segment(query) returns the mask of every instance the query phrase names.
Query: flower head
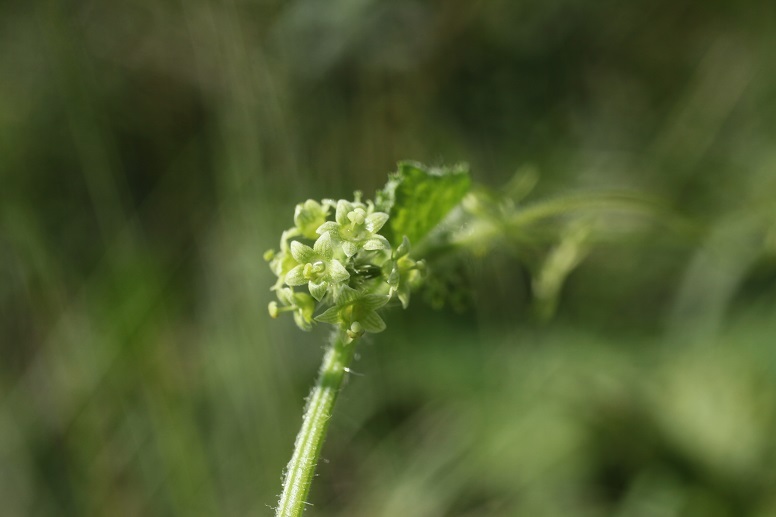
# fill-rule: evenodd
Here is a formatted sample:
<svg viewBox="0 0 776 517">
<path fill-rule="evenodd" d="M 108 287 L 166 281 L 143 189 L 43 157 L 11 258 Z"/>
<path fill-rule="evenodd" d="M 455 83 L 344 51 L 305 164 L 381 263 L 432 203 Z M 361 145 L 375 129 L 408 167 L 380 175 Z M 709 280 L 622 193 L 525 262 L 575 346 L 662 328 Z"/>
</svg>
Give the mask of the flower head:
<svg viewBox="0 0 776 517">
<path fill-rule="evenodd" d="M 282 233 L 279 251 L 269 250 L 264 256 L 277 280 L 272 288 L 278 298 L 267 306 L 271 317 L 276 317 L 282 312 L 291 312 L 298 326 L 304 330 L 309 330 L 315 322 L 327 322 L 340 327 L 353 340 L 367 332 L 375 333 L 384 330 L 386 324 L 376 312 L 395 295 L 406 308 L 410 290 L 418 281 L 422 265 L 409 258 L 409 242 L 407 238 L 393 251 L 388 240 L 379 233 L 388 220 L 388 213 L 376 210 L 373 201 L 362 202 L 360 192 L 355 192 L 353 201 L 324 199 L 320 201 L 308 200 L 295 206 L 294 226 Z M 308 290 L 296 292 L 295 287 L 306 286 Z"/>
</svg>

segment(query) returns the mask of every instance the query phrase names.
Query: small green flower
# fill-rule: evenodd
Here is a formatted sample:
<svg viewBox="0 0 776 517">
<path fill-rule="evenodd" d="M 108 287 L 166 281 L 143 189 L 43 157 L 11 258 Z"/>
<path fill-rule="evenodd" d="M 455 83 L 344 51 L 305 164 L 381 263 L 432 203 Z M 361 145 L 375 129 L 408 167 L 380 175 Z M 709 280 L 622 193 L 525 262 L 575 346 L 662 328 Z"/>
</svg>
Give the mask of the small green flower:
<svg viewBox="0 0 776 517">
<path fill-rule="evenodd" d="M 422 261 L 415 261 L 409 257 L 410 243 L 408 238 L 404 235 L 402 243 L 398 246 L 393 255 L 394 260 L 392 269 L 388 276 L 387 282 L 390 287 L 390 294 L 396 293 L 404 309 L 408 308 L 411 290 L 419 285 L 422 279 L 425 263 Z"/>
<path fill-rule="evenodd" d="M 294 224 L 304 238 L 315 239 L 319 236 L 316 231 L 321 225 L 325 223 L 331 205 L 325 202 L 321 204 L 314 200 L 308 199 L 307 201 L 296 205 L 294 216 Z"/>
<path fill-rule="evenodd" d="M 283 232 L 280 241 L 280 251 L 268 250 L 264 253 L 264 259 L 269 262 L 269 266 L 272 271 L 278 278 L 272 289 L 276 289 L 280 287 L 284 284 L 286 274 L 297 265 L 297 264 L 290 252 L 288 240 L 298 234 L 296 227 Z"/>
<path fill-rule="evenodd" d="M 335 220 L 323 223 L 317 230 L 318 235 L 330 232 L 342 243 L 342 249 L 348 258 L 352 257 L 361 249 L 372 251 L 390 249 L 390 245 L 385 237 L 377 233 L 384 225 L 389 217 L 387 213 L 374 211 L 374 206 L 370 201 L 367 206 L 359 202 L 350 202 L 346 200 L 339 200 L 336 207 Z"/>
<path fill-rule="evenodd" d="M 308 331 L 312 328 L 313 318 L 313 313 L 315 309 L 315 302 L 311 296 L 305 293 L 296 293 L 289 287 L 277 289 L 276 293 L 278 298 L 282 304 L 280 307 L 276 301 L 270 302 L 268 307 L 269 313 L 272 318 L 276 318 L 282 312 L 293 311 L 293 317 L 298 327 L 303 330 Z"/>
<path fill-rule="evenodd" d="M 298 286 L 307 283 L 310 293 L 316 300 L 320 301 L 331 287 L 339 285 L 349 279 L 350 275 L 340 261 L 334 258 L 334 247 L 329 233 L 324 233 L 315 241 L 313 249 L 297 241 L 290 242 L 290 253 L 298 264 L 285 274 L 285 283 L 290 286 Z"/>
<path fill-rule="evenodd" d="M 346 330 L 353 340 L 365 332 L 377 333 L 385 330 L 386 324 L 375 310 L 387 304 L 391 296 L 375 294 L 366 294 L 343 285 L 335 305 L 316 317 L 316 321 L 337 325 Z"/>
</svg>

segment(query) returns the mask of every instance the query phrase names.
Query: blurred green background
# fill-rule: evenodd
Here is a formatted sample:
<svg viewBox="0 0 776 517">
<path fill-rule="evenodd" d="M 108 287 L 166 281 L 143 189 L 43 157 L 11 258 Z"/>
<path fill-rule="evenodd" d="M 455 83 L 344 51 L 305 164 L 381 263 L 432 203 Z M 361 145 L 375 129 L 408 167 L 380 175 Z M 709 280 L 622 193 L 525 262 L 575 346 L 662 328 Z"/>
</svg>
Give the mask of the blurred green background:
<svg viewBox="0 0 776 517">
<path fill-rule="evenodd" d="M 290 319 L 269 320 L 266 309 L 273 279 L 262 257 L 292 220 L 294 204 L 307 198 L 346 197 L 359 188 L 369 197 L 401 158 L 437 164 L 467 161 L 477 183 L 498 191 L 518 171 L 534 170 L 540 183 L 526 202 L 613 188 L 659 201 L 660 213 L 598 240 L 562 288 L 554 318 L 538 318 L 531 286 L 533 267 L 507 246 L 465 255 L 451 268 L 451 303 L 436 311 L 416 295 L 409 310 L 388 313 L 389 331 L 365 342 L 337 408 L 306 514 L 322 516 L 776 516 L 776 5 L 753 0 L 586 2 L 575 0 L 285 0 L 59 2 L 42 0 L 0 5 L 0 514 L 5 516 L 164 515 L 271 515 L 308 391 L 322 354 L 325 330 L 301 334 Z M 532 256 L 542 258 L 552 247 L 551 239 Z"/>
</svg>

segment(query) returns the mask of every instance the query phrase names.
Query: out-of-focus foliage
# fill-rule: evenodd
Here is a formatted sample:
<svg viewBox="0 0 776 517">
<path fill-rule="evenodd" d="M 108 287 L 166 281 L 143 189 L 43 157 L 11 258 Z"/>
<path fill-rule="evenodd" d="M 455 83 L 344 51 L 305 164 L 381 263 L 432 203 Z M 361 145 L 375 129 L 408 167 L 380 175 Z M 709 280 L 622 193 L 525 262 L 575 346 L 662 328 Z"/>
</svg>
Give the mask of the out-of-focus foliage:
<svg viewBox="0 0 776 517">
<path fill-rule="evenodd" d="M 306 0 L 67 3 L 43 0 L 0 5 L 0 501 L 3 515 L 268 515 L 274 505 L 310 381 L 320 360 L 322 335 L 300 335 L 291 321 L 270 321 L 266 313 L 272 279 L 261 256 L 288 223 L 285 217 L 298 201 L 376 191 L 399 160 L 470 165 L 480 202 L 463 207 L 482 211 L 505 239 L 438 262 L 427 292 L 413 298 L 412 311 L 388 313 L 389 331 L 364 344 L 336 414 L 313 491 L 310 515 L 524 515 L 767 516 L 776 515 L 776 327 L 776 11 L 764 2 L 535 1 Z M 443 309 L 422 305 L 423 296 Z"/>
</svg>

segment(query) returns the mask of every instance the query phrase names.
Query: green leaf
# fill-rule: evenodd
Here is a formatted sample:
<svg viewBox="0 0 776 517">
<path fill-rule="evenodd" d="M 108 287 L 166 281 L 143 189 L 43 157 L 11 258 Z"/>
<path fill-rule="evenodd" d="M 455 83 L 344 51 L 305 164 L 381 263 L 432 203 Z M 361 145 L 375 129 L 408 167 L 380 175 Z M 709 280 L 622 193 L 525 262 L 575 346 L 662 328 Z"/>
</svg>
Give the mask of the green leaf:
<svg viewBox="0 0 776 517">
<path fill-rule="evenodd" d="M 399 246 L 405 234 L 413 244 L 423 239 L 462 199 L 468 190 L 471 182 L 467 165 L 461 164 L 451 167 L 430 169 L 416 162 L 400 162 L 396 173 L 392 174 L 384 189 L 376 194 L 376 205 L 378 210 L 389 213 L 390 217 L 387 227 L 383 228 L 383 232 L 394 246 Z"/>
</svg>

